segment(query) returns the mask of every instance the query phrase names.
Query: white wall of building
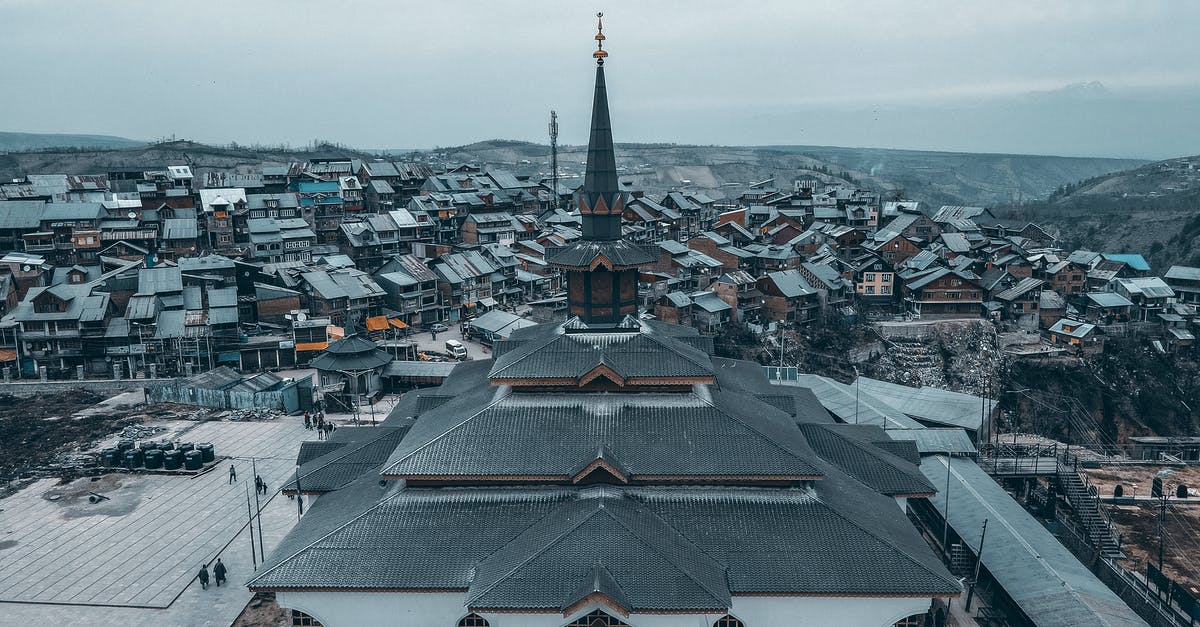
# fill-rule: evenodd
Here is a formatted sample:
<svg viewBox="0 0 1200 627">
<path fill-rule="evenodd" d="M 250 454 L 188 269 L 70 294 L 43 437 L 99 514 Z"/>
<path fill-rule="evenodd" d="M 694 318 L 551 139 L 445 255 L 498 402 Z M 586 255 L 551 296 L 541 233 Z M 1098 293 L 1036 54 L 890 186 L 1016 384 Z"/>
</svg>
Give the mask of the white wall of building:
<svg viewBox="0 0 1200 627">
<path fill-rule="evenodd" d="M 463 593 L 282 592 L 277 594 L 278 603 L 283 607 L 300 610 L 318 620 L 326 627 L 352 627 L 379 625 L 402 627 L 455 627 L 459 619 L 466 614 Z M 932 602 L 927 598 L 800 597 L 734 597 L 731 613 L 749 627 L 861 626 L 868 627 L 886 627 L 907 616 L 925 612 Z M 701 615 L 633 615 L 626 617 L 617 616 L 634 627 L 710 627 L 721 614 Z M 565 619 L 559 614 L 482 613 L 493 627 L 561 627 L 577 615 Z M 594 608 L 586 608 L 576 614 L 584 614 Z"/>
</svg>

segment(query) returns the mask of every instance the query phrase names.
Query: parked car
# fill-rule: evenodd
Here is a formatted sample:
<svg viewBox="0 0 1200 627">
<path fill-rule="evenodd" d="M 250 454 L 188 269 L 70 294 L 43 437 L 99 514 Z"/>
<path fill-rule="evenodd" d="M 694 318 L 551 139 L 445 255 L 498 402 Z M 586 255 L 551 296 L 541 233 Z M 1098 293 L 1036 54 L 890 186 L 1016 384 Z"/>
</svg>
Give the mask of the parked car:
<svg viewBox="0 0 1200 627">
<path fill-rule="evenodd" d="M 441 323 L 436 323 L 430 326 L 430 331 L 434 333 L 440 333 L 448 331 L 449 329 L 445 324 Z"/>
</svg>

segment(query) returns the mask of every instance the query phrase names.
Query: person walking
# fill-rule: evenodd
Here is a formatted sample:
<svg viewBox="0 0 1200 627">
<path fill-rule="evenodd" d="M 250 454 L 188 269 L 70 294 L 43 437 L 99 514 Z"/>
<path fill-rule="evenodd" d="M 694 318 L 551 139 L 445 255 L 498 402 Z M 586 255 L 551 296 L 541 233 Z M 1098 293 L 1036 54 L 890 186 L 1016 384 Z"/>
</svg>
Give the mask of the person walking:
<svg viewBox="0 0 1200 627">
<path fill-rule="evenodd" d="M 312 427 L 311 415 L 308 411 L 304 411 L 304 426 L 306 430 L 310 430 Z"/>
<path fill-rule="evenodd" d="M 226 578 L 227 571 L 225 566 L 222 562 L 220 558 L 218 558 L 213 571 L 215 578 L 216 587 L 220 587 L 223 582 L 227 583 Z"/>
<path fill-rule="evenodd" d="M 229 470 L 229 484 L 235 483 L 237 480 L 237 475 L 235 466 L 231 464 Z"/>
<path fill-rule="evenodd" d="M 264 496 L 268 494 L 268 487 L 265 481 L 266 480 L 264 480 L 261 485 L 261 489 Z"/>
<path fill-rule="evenodd" d="M 205 564 L 203 564 L 197 576 L 202 586 L 202 590 L 206 590 L 209 582 L 209 573 Z"/>
</svg>

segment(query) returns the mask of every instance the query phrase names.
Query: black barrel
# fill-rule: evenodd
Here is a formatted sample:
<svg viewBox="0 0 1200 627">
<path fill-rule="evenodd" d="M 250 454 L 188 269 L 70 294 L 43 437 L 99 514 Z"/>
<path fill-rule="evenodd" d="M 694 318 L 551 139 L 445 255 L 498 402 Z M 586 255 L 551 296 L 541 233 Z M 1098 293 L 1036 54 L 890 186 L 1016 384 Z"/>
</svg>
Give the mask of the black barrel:
<svg viewBox="0 0 1200 627">
<path fill-rule="evenodd" d="M 127 439 L 118 440 L 117 449 L 123 452 L 134 448 L 134 441 Z"/>
<path fill-rule="evenodd" d="M 163 466 L 164 456 L 164 452 L 158 449 L 146 450 L 144 456 L 144 464 L 147 469 L 158 469 Z"/>
<path fill-rule="evenodd" d="M 139 443 L 138 448 L 144 452 L 146 451 L 155 450 L 158 448 L 158 444 L 153 441 L 143 441 Z"/>
<path fill-rule="evenodd" d="M 123 453 L 117 448 L 113 447 L 102 450 L 100 460 L 103 466 L 115 467 L 120 465 L 121 463 Z"/>
<path fill-rule="evenodd" d="M 166 470 L 178 470 L 183 466 L 184 460 L 184 453 L 178 450 L 164 451 L 163 458 L 163 465 Z"/>
<path fill-rule="evenodd" d="M 159 444 L 159 448 L 164 451 L 169 451 L 175 449 L 175 443 L 171 441 L 164 441 Z"/>
<path fill-rule="evenodd" d="M 196 450 L 202 453 L 202 461 L 205 463 L 209 463 L 213 462 L 215 458 L 213 443 L 201 443 L 196 445 Z"/>
<path fill-rule="evenodd" d="M 177 449 L 185 453 L 191 451 L 195 448 L 193 444 L 189 442 L 182 442 L 177 445 Z"/>
<path fill-rule="evenodd" d="M 203 457 L 200 451 L 193 450 L 184 453 L 184 468 L 187 470 L 200 470 L 203 466 Z"/>
<path fill-rule="evenodd" d="M 124 452 L 123 463 L 124 467 L 132 469 L 142 467 L 144 463 L 144 456 L 143 451 L 136 449 L 130 449 Z"/>
</svg>

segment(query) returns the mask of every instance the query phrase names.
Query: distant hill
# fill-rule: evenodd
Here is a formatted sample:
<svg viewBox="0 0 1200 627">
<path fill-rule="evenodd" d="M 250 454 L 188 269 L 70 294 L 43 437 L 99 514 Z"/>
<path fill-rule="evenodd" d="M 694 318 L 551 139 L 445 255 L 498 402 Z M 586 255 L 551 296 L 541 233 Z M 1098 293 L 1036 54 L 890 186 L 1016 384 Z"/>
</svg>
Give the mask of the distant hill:
<svg viewBox="0 0 1200 627">
<path fill-rule="evenodd" d="M 1064 247 L 1085 248 L 1106 252 L 1136 252 L 1144 254 L 1157 273 L 1176 263 L 1200 266 L 1200 155 L 1156 162 L 1063 185 L 1043 201 L 998 208 L 999 215 L 1035 220 L 1058 228 Z"/>
<path fill-rule="evenodd" d="M 116 168 L 131 167 L 164 167 L 168 165 L 190 165 L 200 181 L 210 171 L 246 174 L 259 172 L 262 165 L 283 165 L 316 157 L 343 157 L 369 159 L 374 155 L 351 149 L 333 146 L 322 146 L 315 149 L 295 149 L 287 147 L 219 147 L 183 140 L 118 148 L 49 150 L 0 154 L 0 180 L 8 180 L 30 174 L 101 174 Z"/>
<path fill-rule="evenodd" d="M 997 205 L 1047 197 L 1063 184 L 1143 165 L 1145 160 L 941 152 L 816 146 L 752 146 L 734 147 L 663 144 L 617 144 L 616 149 L 621 178 L 652 194 L 687 187 L 717 198 L 738 196 L 751 182 L 774 178 L 778 186 L 789 189 L 794 179 L 810 177 L 826 180 L 845 180 L 889 195 L 898 194 L 936 204 Z M 524 174 L 549 174 L 549 146 L 503 140 L 492 140 L 464 146 L 425 152 L 446 163 L 467 162 L 506 168 Z M 569 176 L 581 175 L 586 154 L 585 146 L 560 146 L 560 170 Z"/>
<path fill-rule="evenodd" d="M 1139 160 L 939 152 L 810 146 L 737 147 L 629 143 L 616 145 L 619 175 L 629 188 L 659 194 L 678 189 L 702 192 L 714 198 L 736 198 L 753 182 L 774 178 L 779 188 L 790 189 L 795 179 L 813 178 L 824 182 L 843 181 L 879 192 L 888 198 L 901 195 L 934 205 L 957 204 L 995 206 L 1021 200 L 1044 199 L 1064 185 L 1145 164 Z M 30 174 L 100 174 L 116 167 L 161 167 L 168 164 L 188 164 L 202 177 L 208 169 L 244 173 L 255 172 L 263 164 L 279 165 L 320 156 L 340 156 L 370 159 L 386 152 L 396 158 L 394 151 L 367 151 L 328 145 L 315 151 L 288 147 L 214 147 L 185 140 L 109 148 L 78 148 L 0 153 L 0 181 Z M 466 163 L 511 171 L 515 174 L 550 177 L 549 145 L 498 139 L 463 146 L 410 152 L 436 166 Z M 582 183 L 586 146 L 560 146 L 559 167 L 566 184 Z"/>
<path fill-rule="evenodd" d="M 39 150 L 54 148 L 117 148 L 144 145 L 146 142 L 114 136 L 102 135 L 70 134 L 51 134 L 8 132 L 0 132 L 0 152 Z"/>
</svg>

